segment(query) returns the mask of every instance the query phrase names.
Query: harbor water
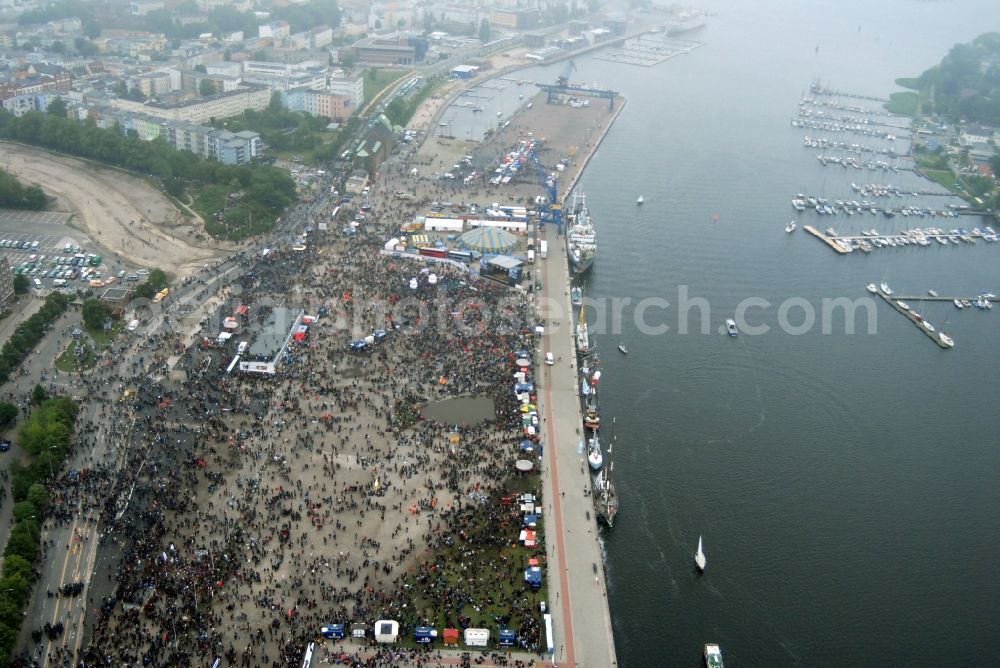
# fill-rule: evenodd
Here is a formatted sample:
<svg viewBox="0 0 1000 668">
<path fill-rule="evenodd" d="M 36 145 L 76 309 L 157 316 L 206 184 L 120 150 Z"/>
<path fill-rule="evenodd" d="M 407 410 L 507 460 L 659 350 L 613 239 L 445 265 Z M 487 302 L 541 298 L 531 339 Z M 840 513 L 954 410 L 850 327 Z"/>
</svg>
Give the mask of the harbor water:
<svg viewBox="0 0 1000 668">
<path fill-rule="evenodd" d="M 642 333 L 626 306 L 621 331 L 594 335 L 602 359 L 602 414 L 618 418 L 614 469 L 622 505 L 615 528 L 603 538 L 617 652 L 621 666 L 696 666 L 706 642 L 720 643 L 728 666 L 996 665 L 1000 640 L 992 625 L 1000 610 L 1000 583 L 993 570 L 1000 547 L 1000 440 L 995 403 L 999 393 L 1000 313 L 956 308 L 947 302 L 922 304 L 926 316 L 954 338 L 956 348 L 944 351 L 878 299 L 872 335 L 863 309 L 851 334 L 842 315 L 822 318 L 823 299 L 867 297 L 866 283 L 886 281 L 901 295 L 1000 293 L 999 245 L 986 243 L 881 249 L 841 256 L 800 230 L 803 224 L 846 226 L 844 220 L 803 212 L 793 235 L 782 229 L 795 215 L 789 201 L 799 192 L 856 200 L 849 181 L 906 183 L 908 187 L 936 188 L 910 173 L 883 176 L 822 166 L 802 141 L 803 134 L 825 134 L 789 126 L 813 79 L 840 90 L 887 98 L 896 77 L 918 75 L 955 45 L 993 28 L 980 19 L 998 15 L 989 1 L 846 0 L 793 3 L 774 1 L 710 3 L 707 27 L 685 36 L 706 45 L 649 68 L 581 57 L 572 80 L 612 87 L 628 95 L 628 104 L 580 181 L 599 234 L 599 258 L 584 284 L 590 298 L 664 299 L 644 312 L 647 322 L 671 327 L 665 334 Z M 765 335 L 726 337 L 718 329 L 749 298 L 761 299 L 745 318 L 771 330 Z M 708 333 L 702 333 L 699 308 L 688 310 L 688 334 L 680 333 L 682 292 L 708 304 Z M 898 229 L 918 226 L 869 214 L 863 228 Z M 532 81 L 554 81 L 563 63 L 532 70 Z M 701 535 L 709 566 L 697 576 L 692 558 Z M 919 221 L 922 226 L 976 227 L 973 217 L 959 223 Z M 817 317 L 812 327 L 802 321 L 809 307 Z M 782 320 L 802 326 L 798 332 L 783 331 Z M 629 346 L 627 357 L 615 349 L 621 340 Z"/>
</svg>

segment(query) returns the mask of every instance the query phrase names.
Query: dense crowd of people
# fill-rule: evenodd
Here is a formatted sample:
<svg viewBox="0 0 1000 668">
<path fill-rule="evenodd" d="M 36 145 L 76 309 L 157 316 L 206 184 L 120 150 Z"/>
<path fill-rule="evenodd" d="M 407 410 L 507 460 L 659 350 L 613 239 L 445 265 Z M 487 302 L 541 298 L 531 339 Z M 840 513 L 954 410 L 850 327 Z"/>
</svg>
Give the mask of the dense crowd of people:
<svg viewBox="0 0 1000 668">
<path fill-rule="evenodd" d="M 369 630 L 365 644 L 324 642 L 317 650 L 320 660 L 353 666 L 434 665 L 440 660 L 432 650 L 376 647 L 370 629 L 377 619 L 398 619 L 405 637 L 418 625 L 515 629 L 522 649 L 539 650 L 538 596 L 523 584 L 524 556 L 512 557 L 521 520 L 517 508 L 500 504 L 500 498 L 522 491 L 538 492 L 536 478 L 519 479 L 513 467 L 521 432 L 521 413 L 512 389 L 514 351 L 535 349 L 531 305 L 526 296 L 448 265 L 429 266 L 380 254 L 382 231 L 398 223 L 398 204 L 386 199 L 358 236 L 310 243 L 306 254 L 285 250 L 277 260 L 264 261 L 245 253 L 237 293 L 204 326 L 207 337 L 239 303 L 249 306 L 241 324 L 249 333 L 260 327 L 273 307 L 286 304 L 313 314 L 326 305 L 330 316 L 313 324 L 305 342 L 293 342 L 274 377 L 225 373 L 232 351 L 193 346 L 182 353 L 177 374 L 154 378 L 147 371 L 162 371 L 167 355 L 183 349 L 174 334 L 120 345 L 81 383 L 104 401 L 91 422 L 83 421 L 80 442 L 86 447 L 103 438 L 110 444 L 107 460 L 96 461 L 75 479 L 60 478 L 50 486 L 53 502 L 48 522 L 67 523 L 80 511 L 102 522 L 101 549 L 116 556 L 83 593 L 96 613 L 80 657 L 89 665 L 209 665 L 216 656 L 230 666 L 298 665 L 305 645 L 328 623 L 365 623 Z M 495 409 L 492 419 L 476 424 L 447 424 L 422 417 L 424 404 L 462 395 L 489 397 Z M 389 330 L 386 339 L 361 356 L 348 352 L 348 341 L 381 328 Z M 499 653 L 489 660 L 498 665 L 528 665 Z M 63 663 L 70 655 L 56 642 L 49 657 Z M 487 660 L 470 654 L 461 659 L 467 666 Z"/>
</svg>

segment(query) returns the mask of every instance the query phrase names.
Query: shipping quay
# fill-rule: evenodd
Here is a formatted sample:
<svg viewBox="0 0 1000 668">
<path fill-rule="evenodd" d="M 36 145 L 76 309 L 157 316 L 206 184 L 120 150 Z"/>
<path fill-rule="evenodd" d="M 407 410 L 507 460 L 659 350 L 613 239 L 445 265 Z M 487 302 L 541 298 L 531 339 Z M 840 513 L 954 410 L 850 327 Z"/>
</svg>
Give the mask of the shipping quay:
<svg viewBox="0 0 1000 668">
<path fill-rule="evenodd" d="M 540 313 L 545 329 L 540 357 L 550 351 L 556 360 L 552 366 L 542 366 L 540 402 L 544 440 L 549 444 L 543 474 L 543 491 L 552 502 L 549 523 L 551 540 L 547 540 L 550 600 L 553 607 L 557 646 L 554 658 L 556 665 L 604 668 L 617 665 L 603 565 L 598 540 L 598 529 L 591 498 L 591 479 L 585 457 L 577 452 L 577 447 L 583 435 L 570 288 L 570 277 L 564 239 L 553 224 L 546 224 L 539 232 L 539 239 L 546 239 L 550 252 L 538 270 L 542 282 L 541 303 L 551 305 Z M 624 98 L 618 98 L 615 109 L 581 161 L 561 193 L 563 198 L 569 194 L 625 103 Z"/>
</svg>

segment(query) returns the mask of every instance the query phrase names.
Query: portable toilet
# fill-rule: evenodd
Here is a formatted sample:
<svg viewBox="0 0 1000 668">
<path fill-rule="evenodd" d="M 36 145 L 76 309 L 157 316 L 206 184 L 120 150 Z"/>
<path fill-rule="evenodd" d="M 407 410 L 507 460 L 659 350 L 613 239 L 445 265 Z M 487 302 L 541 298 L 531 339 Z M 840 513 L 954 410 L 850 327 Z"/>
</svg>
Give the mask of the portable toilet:
<svg viewBox="0 0 1000 668">
<path fill-rule="evenodd" d="M 488 629 L 478 628 L 468 628 L 464 630 L 464 644 L 469 647 L 487 647 L 488 645 L 490 633 L 489 633 Z"/>
<path fill-rule="evenodd" d="M 330 624 L 321 627 L 320 631 L 323 638 L 338 640 L 345 638 L 345 628 L 343 624 Z"/>
<path fill-rule="evenodd" d="M 392 620 L 380 620 L 375 623 L 375 639 L 377 643 L 383 644 L 396 643 L 399 637 L 399 622 Z"/>
<path fill-rule="evenodd" d="M 372 336 L 374 337 L 375 342 L 381 343 L 386 337 L 387 335 L 387 329 L 378 329 L 373 332 Z"/>
<path fill-rule="evenodd" d="M 510 647 L 514 647 L 516 642 L 516 636 L 515 632 L 507 629 L 500 629 L 498 635 L 498 647 L 508 648 Z"/>
<path fill-rule="evenodd" d="M 360 623 L 356 623 L 351 625 L 351 637 L 357 639 L 365 639 L 367 632 L 367 628 L 365 624 Z"/>
<path fill-rule="evenodd" d="M 438 634 L 437 630 L 432 627 L 419 626 L 421 627 L 416 627 L 414 634 L 414 639 L 417 644 L 430 644 L 434 641 Z"/>
</svg>

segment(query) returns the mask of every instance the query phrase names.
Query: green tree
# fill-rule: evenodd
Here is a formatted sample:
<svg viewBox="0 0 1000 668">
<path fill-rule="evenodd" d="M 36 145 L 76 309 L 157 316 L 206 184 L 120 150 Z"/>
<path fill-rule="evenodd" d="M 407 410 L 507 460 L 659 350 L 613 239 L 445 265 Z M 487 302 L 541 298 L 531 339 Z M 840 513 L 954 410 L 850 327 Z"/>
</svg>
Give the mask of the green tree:
<svg viewBox="0 0 1000 668">
<path fill-rule="evenodd" d="M 27 519 L 17 523 L 11 530 L 7 545 L 4 551 L 5 556 L 19 555 L 32 564 L 36 562 L 39 551 L 40 530 L 37 520 Z"/>
<path fill-rule="evenodd" d="M 994 175 L 995 179 L 1000 179 L 1000 153 L 994 153 L 989 160 L 989 164 L 992 171 Z"/>
<path fill-rule="evenodd" d="M 12 426 L 18 417 L 19 412 L 18 408 L 13 404 L 5 401 L 0 403 L 0 430 L 4 430 Z"/>
<path fill-rule="evenodd" d="M 29 488 L 27 496 L 27 500 L 33 504 L 37 509 L 43 512 L 48 507 L 49 499 L 49 494 L 45 486 L 39 483 L 34 483 Z"/>
<path fill-rule="evenodd" d="M 3 565 L 3 578 L 22 578 L 26 580 L 30 579 L 32 565 L 19 555 L 12 555 L 5 558 Z"/>
<path fill-rule="evenodd" d="M 155 291 L 159 291 L 169 286 L 166 273 L 162 270 L 157 268 L 151 271 L 146 280 L 154 289 Z"/>
<path fill-rule="evenodd" d="M 14 275 L 13 282 L 13 286 L 15 294 L 22 295 L 27 293 L 30 288 L 30 282 L 28 277 L 22 274 Z"/>
<path fill-rule="evenodd" d="M 276 91 L 272 94 L 267 110 L 268 111 L 275 114 L 281 113 L 284 109 L 282 102 L 282 97 L 280 92 Z"/>
<path fill-rule="evenodd" d="M 97 55 L 99 53 L 99 49 L 95 43 L 83 37 L 78 37 L 74 39 L 74 46 L 79 54 L 86 57 Z"/>
<path fill-rule="evenodd" d="M 110 312 L 106 304 L 96 299 L 89 299 L 84 301 L 82 308 L 82 317 L 86 328 L 93 331 L 101 329 L 105 320 L 110 316 Z"/>
<path fill-rule="evenodd" d="M 206 78 L 202 78 L 199 83 L 199 92 L 201 96 L 206 97 L 216 94 L 216 87 L 215 82 Z"/>
<path fill-rule="evenodd" d="M 15 504 L 13 508 L 13 515 L 16 521 L 20 522 L 30 518 L 36 518 L 39 516 L 39 512 L 36 506 L 28 500 L 24 500 Z"/>
<path fill-rule="evenodd" d="M 356 52 L 342 49 L 338 52 L 338 57 L 340 65 L 348 69 L 352 68 L 358 63 L 358 57 Z"/>
<path fill-rule="evenodd" d="M 492 37 L 492 33 L 491 26 L 489 22 L 485 17 L 481 21 L 479 28 L 479 38 L 482 43 L 487 43 L 491 41 Z"/>
<path fill-rule="evenodd" d="M 62 117 L 67 117 L 67 106 L 64 100 L 60 97 L 57 97 L 50 101 L 47 108 L 47 113 L 53 116 Z"/>
<path fill-rule="evenodd" d="M 50 397 L 48 393 L 40 384 L 36 384 L 31 393 L 30 403 L 35 406 L 39 406 Z"/>
</svg>

